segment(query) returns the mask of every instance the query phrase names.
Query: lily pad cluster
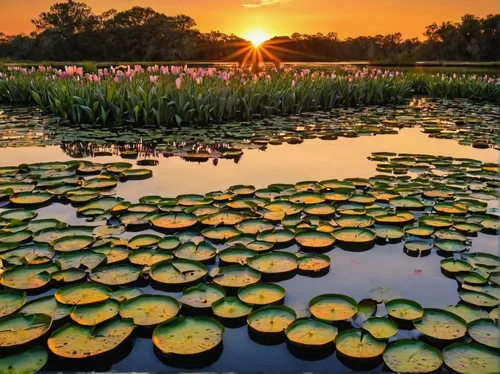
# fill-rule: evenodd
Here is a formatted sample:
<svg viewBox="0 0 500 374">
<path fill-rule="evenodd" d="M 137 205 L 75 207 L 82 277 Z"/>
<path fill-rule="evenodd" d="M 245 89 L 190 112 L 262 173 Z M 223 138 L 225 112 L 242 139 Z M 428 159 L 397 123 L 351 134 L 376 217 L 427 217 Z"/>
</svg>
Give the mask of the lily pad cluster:
<svg viewBox="0 0 500 374">
<path fill-rule="evenodd" d="M 251 334 L 267 336 L 278 334 L 300 349 L 334 346 L 343 357 L 365 360 L 382 356 L 389 369 L 405 372 L 432 372 L 444 364 L 457 372 L 494 372 L 498 364 L 498 322 L 500 256 L 468 251 L 472 239 L 479 231 L 494 234 L 499 230 L 498 216 L 488 209 L 487 202 L 497 198 L 498 174 L 492 165 L 447 158 L 432 158 L 434 167 L 416 177 L 379 175 L 369 178 L 299 182 L 295 184 L 274 184 L 259 189 L 250 185 L 235 185 L 221 191 L 172 197 L 144 196 L 137 203 L 126 201 L 109 193 L 132 166 L 128 163 L 98 164 L 83 162 L 56 162 L 0 168 L 3 198 L 10 201 L 0 213 L 0 349 L 20 346 L 19 350 L 0 360 L 0 364 L 32 370 L 42 369 L 48 356 L 44 346 L 58 357 L 81 359 L 111 352 L 133 336 L 134 329 L 148 330 L 158 353 L 167 357 L 190 357 L 221 348 L 225 325 L 245 320 Z M 378 243 L 402 241 L 405 253 L 423 255 L 436 247 L 442 256 L 442 273 L 457 280 L 461 302 L 444 310 L 425 308 L 411 300 L 396 298 L 376 289 L 360 302 L 341 294 L 318 295 L 309 302 L 309 316 L 300 316 L 285 304 L 287 291 L 276 282 L 297 275 L 322 276 L 332 267 L 328 250 L 368 250 Z M 72 226 L 56 219 L 37 219 L 37 207 L 57 200 L 66 199 L 76 205 L 78 215 L 94 221 L 94 225 Z M 398 339 L 397 333 L 409 324 L 429 341 Z M 432 340 L 455 343 L 440 351 L 430 345 Z M 150 285 L 160 293 L 148 294 L 142 290 Z M 125 239 L 122 233 L 148 230 Z M 179 299 L 163 292 L 183 292 Z M 481 360 L 464 360 L 477 355 Z M 29 354 L 33 359 L 22 361 Z"/>
</svg>

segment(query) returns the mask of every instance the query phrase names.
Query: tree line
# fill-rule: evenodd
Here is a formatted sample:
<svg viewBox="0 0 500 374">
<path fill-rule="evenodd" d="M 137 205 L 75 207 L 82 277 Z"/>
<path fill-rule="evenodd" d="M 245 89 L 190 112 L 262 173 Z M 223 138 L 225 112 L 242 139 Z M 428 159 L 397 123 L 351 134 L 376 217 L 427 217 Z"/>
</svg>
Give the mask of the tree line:
<svg viewBox="0 0 500 374">
<path fill-rule="evenodd" d="M 229 35 L 216 31 L 203 33 L 196 29 L 196 22 L 187 15 L 168 16 L 148 7 L 136 7 L 123 11 L 109 10 L 101 14 L 94 14 L 90 6 L 81 2 L 70 0 L 53 4 L 50 9 L 31 21 L 36 29 L 30 34 L 6 35 L 0 32 L 0 59 L 47 61 L 185 61 L 189 60 L 208 61 L 242 61 L 244 54 L 237 55 L 237 51 L 250 46 L 249 42 L 233 34 Z M 335 32 L 311 34 L 294 33 L 290 36 L 277 36 L 264 43 L 264 48 L 281 61 L 368 61 L 392 64 L 405 64 L 419 61 L 500 61 L 500 14 L 491 15 L 481 18 L 466 14 L 459 22 L 445 22 L 440 25 L 434 23 L 426 27 L 423 40 L 416 38 L 404 39 L 401 33 L 340 39 Z M 273 59 L 264 53 L 264 59 Z"/>
</svg>

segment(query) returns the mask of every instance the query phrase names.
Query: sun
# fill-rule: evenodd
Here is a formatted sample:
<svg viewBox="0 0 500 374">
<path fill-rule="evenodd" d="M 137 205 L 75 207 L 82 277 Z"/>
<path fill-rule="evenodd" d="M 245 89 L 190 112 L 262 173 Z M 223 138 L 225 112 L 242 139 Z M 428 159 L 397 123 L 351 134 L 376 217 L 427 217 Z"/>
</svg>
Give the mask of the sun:
<svg viewBox="0 0 500 374">
<path fill-rule="evenodd" d="M 267 33 L 261 29 L 254 29 L 249 31 L 246 35 L 246 39 L 250 41 L 255 48 L 258 48 L 261 44 L 269 39 L 269 37 Z"/>
</svg>

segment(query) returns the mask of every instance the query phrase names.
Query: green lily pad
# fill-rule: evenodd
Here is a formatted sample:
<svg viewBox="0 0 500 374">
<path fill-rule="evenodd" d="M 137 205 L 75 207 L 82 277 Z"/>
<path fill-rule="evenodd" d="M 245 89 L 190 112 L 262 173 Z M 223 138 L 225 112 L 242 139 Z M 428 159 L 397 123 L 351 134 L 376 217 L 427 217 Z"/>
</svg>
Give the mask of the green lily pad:
<svg viewBox="0 0 500 374">
<path fill-rule="evenodd" d="M 468 328 L 468 332 L 472 339 L 473 339 L 477 342 L 492 348 L 500 349 L 500 330 L 497 323 L 487 317 L 486 319 L 479 319 L 469 323 Z"/>
<path fill-rule="evenodd" d="M 257 283 L 255 284 L 251 284 L 243 287 L 238 290 L 238 297 L 244 302 L 248 304 L 255 305 L 264 305 L 282 302 L 285 296 L 286 292 L 284 288 L 278 285 L 271 283 Z"/>
<path fill-rule="evenodd" d="M 393 226 L 380 226 L 375 229 L 375 233 L 377 237 L 377 238 L 384 239 L 391 241 L 401 240 L 405 235 L 405 230 L 399 227 Z"/>
<path fill-rule="evenodd" d="M 179 285 L 199 282 L 207 275 L 208 269 L 202 263 L 195 261 L 183 259 L 174 259 L 172 260 L 162 261 L 152 266 L 150 274 L 152 279 L 157 282 L 169 285 Z"/>
<path fill-rule="evenodd" d="M 446 346 L 443 350 L 443 356 L 445 364 L 455 372 L 466 374 L 485 374 L 498 373 L 500 369 L 500 357 L 499 352 L 476 343 L 464 343 L 460 342 Z"/>
<path fill-rule="evenodd" d="M 413 322 L 416 329 L 421 333 L 426 336 L 437 340 L 448 341 L 459 339 L 463 337 L 467 330 L 466 322 L 460 317 L 448 311 L 440 309 L 432 309 L 424 309 L 424 314 L 422 318 Z"/>
<path fill-rule="evenodd" d="M 218 257 L 219 257 L 219 261 L 228 264 L 238 264 L 245 265 L 248 258 L 256 256 L 257 252 L 253 250 L 242 247 L 230 247 L 219 252 Z"/>
<path fill-rule="evenodd" d="M 11 195 L 8 202 L 17 206 L 30 207 L 34 207 L 43 205 L 49 202 L 53 198 L 52 194 L 45 192 L 24 192 Z"/>
<path fill-rule="evenodd" d="M 192 286 L 184 290 L 180 302 L 184 305 L 194 308 L 211 308 L 212 304 L 217 301 L 225 297 L 226 293 L 223 288 L 217 285 L 211 284 L 197 284 L 199 285 Z"/>
<path fill-rule="evenodd" d="M 414 301 L 406 299 L 401 299 L 393 299 L 384 303 L 388 314 L 393 317 L 400 320 L 413 321 L 417 319 L 422 318 L 424 311 L 421 305 Z"/>
<path fill-rule="evenodd" d="M 3 286 L 14 289 L 23 290 L 31 290 L 41 288 L 48 284 L 51 279 L 51 273 L 61 270 L 56 264 L 50 263 L 43 263 L 45 264 L 29 265 L 22 265 L 6 270 L 2 275 L 0 282 Z"/>
<path fill-rule="evenodd" d="M 442 366 L 443 358 L 439 350 L 418 340 L 412 339 L 402 339 L 392 343 L 386 350 L 383 355 L 384 362 L 392 371 L 400 373 L 429 373 L 437 371 Z"/>
<path fill-rule="evenodd" d="M 447 272 L 452 273 L 464 272 L 468 271 L 472 269 L 472 265 L 467 262 L 468 261 L 458 259 L 450 258 L 446 258 L 448 259 L 441 260 L 440 264 L 442 269 Z"/>
<path fill-rule="evenodd" d="M 1 259 L 13 265 L 34 264 L 32 265 L 47 263 L 54 257 L 55 253 L 54 249 L 48 245 L 44 243 L 31 243 L 33 244 L 24 245 L 17 248 L 1 254 L 0 259 Z"/>
<path fill-rule="evenodd" d="M 331 321 L 342 321 L 351 318 L 357 313 L 358 305 L 355 300 L 354 300 L 348 296 L 339 294 L 325 294 L 313 298 L 309 303 L 309 309 L 314 317 L 322 320 Z"/>
<path fill-rule="evenodd" d="M 121 306 L 120 317 L 128 319 L 132 319 L 135 325 L 142 326 L 153 326 L 166 321 L 176 316 L 180 308 L 178 301 L 174 298 L 166 295 L 141 295 L 125 301 Z"/>
<path fill-rule="evenodd" d="M 405 228 L 405 232 L 407 235 L 411 235 L 419 237 L 427 237 L 431 236 L 434 232 L 434 228 L 433 227 L 425 226 L 412 226 L 414 227 L 409 227 Z"/>
<path fill-rule="evenodd" d="M 224 328 L 220 323 L 213 319 L 206 317 L 178 317 L 172 319 L 157 326 L 153 332 L 152 340 L 155 347 L 162 353 L 168 355 L 180 355 L 185 356 L 198 354 L 209 351 L 213 349 L 222 343 Z"/>
<path fill-rule="evenodd" d="M 65 270 L 71 268 L 78 269 L 82 266 L 84 266 L 88 269 L 93 269 L 95 268 L 106 260 L 106 255 L 89 251 L 82 250 L 82 251 L 67 252 L 63 252 L 58 258 L 57 262 L 61 268 L 61 270 Z"/>
<path fill-rule="evenodd" d="M 405 242 L 404 246 L 406 251 L 410 253 L 416 253 L 429 252 L 433 247 L 433 243 L 432 239 L 428 239 L 415 237 L 409 237 Z"/>
<path fill-rule="evenodd" d="M 310 318 L 299 318 L 289 324 L 285 331 L 286 336 L 289 342 L 296 345 L 306 347 L 321 347 L 333 343 L 338 334 L 338 329 L 330 324 L 322 321 Z"/>
<path fill-rule="evenodd" d="M 70 305 L 66 305 L 58 302 L 53 295 L 50 295 L 35 299 L 27 303 L 21 308 L 20 313 L 27 314 L 44 314 L 49 316 L 55 321 L 62 319 L 68 316 L 72 310 L 73 307 Z"/>
<path fill-rule="evenodd" d="M 212 303 L 212 310 L 215 316 L 224 319 L 236 319 L 244 317 L 248 315 L 252 310 L 252 306 L 244 303 L 237 297 L 224 297 Z"/>
<path fill-rule="evenodd" d="M 386 342 L 376 339 L 369 333 L 359 329 L 352 329 L 340 332 L 335 341 L 337 350 L 345 356 L 358 359 L 372 359 L 381 355 L 384 351 L 386 347 Z"/>
<path fill-rule="evenodd" d="M 123 285 L 131 283 L 137 281 L 140 275 L 143 268 L 144 267 L 130 264 L 117 264 L 119 265 L 112 264 L 114 265 L 101 266 L 96 268 L 90 273 L 89 277 L 92 281 L 103 284 L 108 285 L 116 286 L 117 285 Z"/>
<path fill-rule="evenodd" d="M 304 255 L 299 257 L 299 270 L 304 273 L 317 273 L 325 270 L 329 268 L 331 262 L 330 257 L 324 254 L 310 254 Z"/>
<path fill-rule="evenodd" d="M 50 316 L 42 314 L 23 314 L 19 313 L 14 315 L 3 318 L 0 321 L 0 348 L 14 347 L 26 344 L 44 335 L 50 328 L 52 323 L 52 319 Z"/>
<path fill-rule="evenodd" d="M 339 242 L 353 244 L 353 243 L 360 244 L 365 244 L 370 243 L 374 241 L 376 236 L 375 232 L 369 229 L 361 228 L 339 228 L 341 229 L 336 229 L 333 233 L 334 238 Z"/>
<path fill-rule="evenodd" d="M 216 256 L 217 250 L 215 247 L 208 242 L 201 242 L 197 244 L 192 242 L 188 242 L 181 245 L 174 253 L 175 258 L 190 260 L 204 262 L 212 260 Z"/>
<path fill-rule="evenodd" d="M 211 274 L 214 283 L 227 288 L 238 288 L 259 282 L 261 278 L 260 272 L 248 267 L 240 265 L 231 265 L 223 268 L 219 268 L 217 272 L 213 276 L 211 272 Z"/>
<path fill-rule="evenodd" d="M 178 248 L 181 244 L 181 242 L 178 237 L 172 236 L 165 236 L 165 237 L 161 239 L 158 243 L 158 247 L 163 250 L 169 251 L 173 251 Z"/>
<path fill-rule="evenodd" d="M 395 335 L 398 331 L 397 324 L 390 320 L 386 318 L 378 317 L 372 317 L 364 321 L 362 325 L 363 329 L 368 331 L 374 338 L 379 339 L 388 339 Z"/>
<path fill-rule="evenodd" d="M 112 294 L 111 298 L 116 300 L 120 302 L 123 302 L 134 298 L 139 296 L 143 294 L 142 290 L 138 288 L 129 288 L 125 287 L 127 288 L 121 288 L 117 290 Z"/>
<path fill-rule="evenodd" d="M 97 326 L 82 326 L 75 323 L 68 323 L 53 332 L 47 342 L 48 348 L 57 356 L 74 359 L 85 358 L 108 352 L 116 348 L 130 336 L 134 328 L 134 325 L 131 319 L 112 319 Z"/>
<path fill-rule="evenodd" d="M 262 273 L 267 274 L 274 274 L 285 273 L 293 271 L 297 269 L 298 265 L 298 259 L 296 255 L 292 253 L 286 252 L 279 252 L 275 251 L 275 252 L 261 254 L 247 259 L 247 265 L 251 268 Z"/>
<path fill-rule="evenodd" d="M 495 307 L 500 304 L 500 300 L 493 296 L 486 293 L 479 292 L 473 291 L 460 291 L 459 294 L 460 299 L 467 303 L 478 306 L 483 307 Z"/>
<path fill-rule="evenodd" d="M 269 243 L 273 243 L 283 245 L 289 243 L 294 239 L 295 235 L 292 231 L 284 229 L 285 230 L 272 230 L 260 233 L 257 237 L 257 240 Z"/>
<path fill-rule="evenodd" d="M 441 250 L 447 252 L 463 252 L 467 250 L 467 248 L 463 241 L 458 240 L 444 239 L 436 239 L 434 243 L 435 246 Z"/>
<path fill-rule="evenodd" d="M 335 241 L 334 237 L 329 233 L 317 231 L 309 230 L 307 231 L 301 231 L 295 235 L 295 239 L 300 246 L 307 248 L 313 248 L 318 249 L 331 247 Z"/>
<path fill-rule="evenodd" d="M 132 249 L 143 248 L 154 246 L 160 241 L 161 237 L 151 234 L 143 234 L 135 236 L 133 238 L 129 239 L 127 246 Z"/>
<path fill-rule="evenodd" d="M 488 318 L 488 312 L 478 307 L 461 302 L 461 303 L 447 307 L 446 310 L 451 312 L 464 319 L 468 323 L 472 322 L 479 319 Z"/>
<path fill-rule="evenodd" d="M 65 236 L 55 240 L 50 243 L 56 251 L 63 252 L 68 252 L 81 250 L 86 248 L 90 246 L 94 241 L 94 237 L 90 236 L 82 235 L 76 235 L 72 236 Z"/>
<path fill-rule="evenodd" d="M 55 299 L 59 302 L 66 305 L 81 305 L 92 304 L 104 301 L 110 298 L 113 292 L 107 286 L 97 283 L 90 283 L 75 284 L 62 287 L 57 290 L 54 295 Z"/>
<path fill-rule="evenodd" d="M 193 226 L 197 224 L 198 220 L 194 214 L 180 213 L 169 213 L 171 214 L 161 215 L 151 220 L 151 224 L 157 229 L 172 230 L 176 230 L 185 229 Z"/>
<path fill-rule="evenodd" d="M 40 371 L 48 360 L 48 355 L 45 349 L 40 346 L 35 346 L 20 351 L 14 352 L 1 358 L 0 359 L 0 372 L 7 373 L 34 373 Z"/>
<path fill-rule="evenodd" d="M 283 333 L 292 322 L 296 320 L 296 314 L 294 310 L 285 306 L 266 306 L 258 309 L 249 314 L 247 319 L 247 323 L 250 328 L 258 333 L 267 334 L 272 334 Z"/>
<path fill-rule="evenodd" d="M 80 325 L 89 326 L 94 326 L 110 319 L 114 317 L 119 314 L 120 308 L 120 304 L 117 300 L 109 299 L 101 302 L 85 305 L 78 305 L 73 308 L 70 315 L 72 320 Z"/>
<path fill-rule="evenodd" d="M 406 197 L 398 197 L 393 199 L 389 200 L 389 203 L 397 209 L 415 210 L 422 209 L 425 207 L 424 203 L 420 200 L 416 198 Z"/>
<path fill-rule="evenodd" d="M 26 300 L 26 292 L 19 292 L 8 290 L 0 290 L 0 318 L 12 314 L 21 308 L 24 304 Z"/>
</svg>

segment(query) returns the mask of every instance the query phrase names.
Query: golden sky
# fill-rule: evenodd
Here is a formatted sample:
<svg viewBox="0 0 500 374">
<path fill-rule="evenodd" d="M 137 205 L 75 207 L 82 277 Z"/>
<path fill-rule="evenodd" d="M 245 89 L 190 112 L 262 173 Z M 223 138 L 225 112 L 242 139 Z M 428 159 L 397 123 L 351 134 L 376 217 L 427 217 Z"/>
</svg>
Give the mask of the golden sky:
<svg viewBox="0 0 500 374">
<path fill-rule="evenodd" d="M 247 36 L 252 29 L 260 29 L 270 36 L 289 35 L 294 32 L 309 33 L 336 31 L 340 37 L 382 34 L 402 32 L 404 37 L 421 37 L 426 25 L 449 20 L 456 21 L 465 13 L 483 16 L 492 13 L 499 13 L 499 0 L 89 0 L 84 1 L 91 6 L 96 14 L 112 8 L 123 11 L 135 5 L 153 8 L 168 15 L 186 14 L 194 18 L 200 31 L 220 30 L 225 33 L 234 33 L 243 37 Z M 49 7 L 56 0 L 0 0 L 0 31 L 9 34 L 33 31 L 30 20 Z"/>
</svg>

